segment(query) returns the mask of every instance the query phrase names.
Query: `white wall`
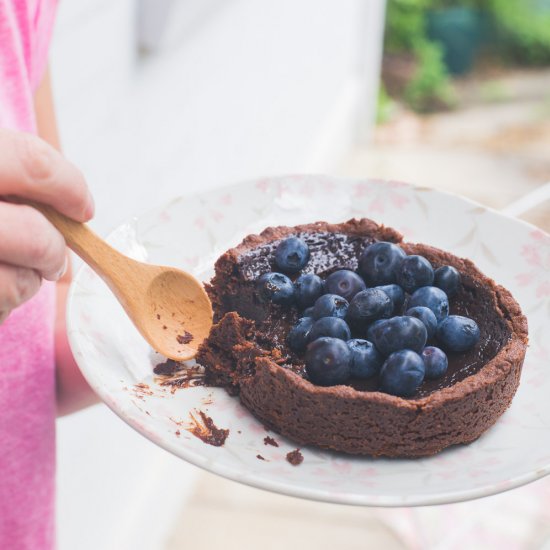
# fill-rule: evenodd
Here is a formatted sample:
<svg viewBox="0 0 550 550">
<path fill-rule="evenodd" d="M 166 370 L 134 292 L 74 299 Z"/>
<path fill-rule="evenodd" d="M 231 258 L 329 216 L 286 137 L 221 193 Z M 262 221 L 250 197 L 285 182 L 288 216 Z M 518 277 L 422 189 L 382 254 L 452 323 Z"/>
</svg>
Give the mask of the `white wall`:
<svg viewBox="0 0 550 550">
<path fill-rule="evenodd" d="M 52 57 L 55 93 L 65 153 L 84 170 L 96 198 L 96 219 L 91 223 L 102 235 L 122 221 L 184 192 L 191 192 L 261 175 L 333 170 L 341 154 L 351 145 L 364 116 L 372 117 L 384 0 L 369 0 L 368 7 L 360 0 L 233 0 L 200 2 L 196 0 L 159 0 L 174 7 L 154 54 L 141 59 L 136 55 L 134 31 L 135 4 L 130 0 L 67 0 L 61 3 Z M 59 421 L 58 515 L 59 549 L 158 548 L 171 520 L 169 510 L 176 512 L 191 487 L 195 470 L 163 452 L 132 431 L 101 405 Z M 150 27 L 141 43 L 157 44 L 158 32 Z M 155 5 L 151 0 L 142 0 L 141 7 Z"/>
</svg>

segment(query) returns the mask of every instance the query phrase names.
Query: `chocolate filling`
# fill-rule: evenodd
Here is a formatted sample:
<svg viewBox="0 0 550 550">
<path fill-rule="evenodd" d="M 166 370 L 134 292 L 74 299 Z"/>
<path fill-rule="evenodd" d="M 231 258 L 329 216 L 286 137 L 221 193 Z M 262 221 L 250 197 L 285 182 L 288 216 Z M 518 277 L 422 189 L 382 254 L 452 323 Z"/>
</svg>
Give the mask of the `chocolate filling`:
<svg viewBox="0 0 550 550">
<path fill-rule="evenodd" d="M 303 355 L 295 354 L 286 344 L 287 335 L 300 316 L 300 311 L 294 307 L 284 307 L 259 301 L 255 281 L 263 273 L 278 270 L 273 263 L 274 251 L 280 240 L 276 240 L 247 250 L 238 258 L 233 275 L 221 297 L 221 308 L 217 309 L 216 322 L 228 311 L 235 311 L 243 317 L 255 321 L 256 330 L 252 337 L 260 348 L 278 351 L 282 359 L 280 363 L 283 368 L 288 368 L 307 379 Z M 478 323 L 481 333 L 480 341 L 473 349 L 465 353 L 448 354 L 449 368 L 443 377 L 433 380 L 425 380 L 412 399 L 417 399 L 454 384 L 478 372 L 510 340 L 511 334 L 506 321 L 498 310 L 492 292 L 466 273 L 462 273 L 462 284 L 459 292 L 450 299 L 450 313 L 471 317 Z M 299 232 L 295 234 L 305 240 L 310 248 L 311 258 L 302 273 L 315 273 L 324 278 L 337 269 L 357 270 L 359 258 L 363 249 L 375 240 L 371 237 L 324 232 Z M 367 380 L 351 379 L 349 385 L 360 391 L 378 391 L 379 381 L 376 376 Z M 436 269 L 441 264 L 430 249 L 401 243 L 407 253 L 418 253 L 424 255 Z M 365 338 L 365 331 L 352 331 L 353 338 Z M 407 307 L 406 301 L 402 311 L 394 312 L 394 316 L 403 314 Z M 438 346 L 435 340 L 429 344 Z"/>
</svg>

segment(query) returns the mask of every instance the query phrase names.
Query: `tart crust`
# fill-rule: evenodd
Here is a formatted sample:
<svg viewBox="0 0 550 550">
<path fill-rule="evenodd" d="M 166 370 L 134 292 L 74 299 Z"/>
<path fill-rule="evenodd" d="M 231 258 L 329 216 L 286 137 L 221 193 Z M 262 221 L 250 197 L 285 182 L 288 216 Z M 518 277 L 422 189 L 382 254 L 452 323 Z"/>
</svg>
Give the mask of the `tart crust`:
<svg viewBox="0 0 550 550">
<path fill-rule="evenodd" d="M 436 248 L 420 244 L 404 243 L 398 232 L 367 219 L 354 220 L 339 224 L 317 223 L 293 227 L 269 227 L 259 235 L 249 235 L 241 244 L 222 255 L 216 263 L 216 274 L 207 289 L 213 304 L 216 322 L 209 337 L 200 348 L 197 361 L 205 367 L 207 383 L 224 387 L 233 395 L 238 394 L 243 404 L 268 427 L 301 445 L 310 445 L 352 454 L 395 457 L 421 457 L 435 454 L 452 445 L 472 442 L 493 425 L 509 406 L 518 386 L 527 344 L 527 322 L 518 304 L 507 290 L 480 272 L 472 262 Z M 287 367 L 284 347 L 273 345 L 258 329 L 259 324 L 239 303 L 239 287 L 231 283 L 240 278 L 238 266 L 244 254 L 263 245 L 300 232 L 324 232 L 359 236 L 399 243 L 408 254 L 422 254 L 435 265 L 453 265 L 468 280 L 483 287 L 490 294 L 494 307 L 494 315 L 504 322 L 510 335 L 494 357 L 490 358 L 477 372 L 453 384 L 419 398 L 401 398 L 377 391 L 362 391 L 346 385 L 327 387 L 316 386 L 294 370 Z"/>
</svg>

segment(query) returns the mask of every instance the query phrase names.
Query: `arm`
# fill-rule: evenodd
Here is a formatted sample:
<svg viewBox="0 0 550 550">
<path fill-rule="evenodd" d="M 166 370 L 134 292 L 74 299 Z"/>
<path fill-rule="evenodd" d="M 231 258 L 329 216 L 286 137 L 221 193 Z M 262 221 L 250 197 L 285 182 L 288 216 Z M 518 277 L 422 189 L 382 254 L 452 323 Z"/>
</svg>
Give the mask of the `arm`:
<svg viewBox="0 0 550 550">
<path fill-rule="evenodd" d="M 74 412 L 78 410 L 97 403 L 99 399 L 89 386 L 82 375 L 75 361 L 69 346 L 66 328 L 66 309 L 67 295 L 72 277 L 69 269 L 66 274 L 57 282 L 57 314 L 55 328 L 56 370 L 57 408 L 59 416 Z"/>
<path fill-rule="evenodd" d="M 56 368 L 57 406 L 59 415 L 67 414 L 96 403 L 98 399 L 85 380 L 77 366 L 70 349 L 67 337 L 66 326 L 66 307 L 67 295 L 72 275 L 69 261 L 67 271 L 57 283 L 57 311 L 55 329 Z M 35 107 L 38 131 L 40 137 L 59 150 L 60 144 L 55 117 L 49 72 L 46 73 L 35 95 Z"/>
</svg>

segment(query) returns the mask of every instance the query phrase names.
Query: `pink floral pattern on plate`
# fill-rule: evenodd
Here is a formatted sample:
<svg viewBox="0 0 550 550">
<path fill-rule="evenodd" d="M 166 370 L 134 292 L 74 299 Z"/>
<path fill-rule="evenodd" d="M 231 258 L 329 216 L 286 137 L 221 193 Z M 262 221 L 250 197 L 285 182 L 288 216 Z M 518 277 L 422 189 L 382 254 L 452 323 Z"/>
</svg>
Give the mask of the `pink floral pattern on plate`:
<svg viewBox="0 0 550 550">
<path fill-rule="evenodd" d="M 516 276 L 517 284 L 523 287 L 528 286 L 534 290 L 536 297 L 540 299 L 550 297 L 550 243 L 546 235 L 541 230 L 536 230 L 531 233 L 531 240 L 522 247 L 521 254 L 528 270 Z"/>
<path fill-rule="evenodd" d="M 302 448 L 304 462 L 295 468 L 284 459 L 297 445 L 273 433 L 279 448 L 263 445 L 266 429 L 224 390 L 201 387 L 186 388 L 173 393 L 155 383 L 151 368 L 162 360 L 144 342 L 100 279 L 85 266 L 76 278 L 71 291 L 69 306 L 69 336 L 73 350 L 86 379 L 115 413 L 150 440 L 191 463 L 234 480 L 270 490 L 311 499 L 376 506 L 404 506 L 454 502 L 505 491 L 550 473 L 550 378 L 546 374 L 549 350 L 545 341 L 548 324 L 550 237 L 530 226 L 451 195 L 396 182 L 342 180 L 323 176 L 295 175 L 247 182 L 169 203 L 116 229 L 108 238 L 112 244 L 126 253 L 155 263 L 182 266 L 206 281 L 212 276 L 214 260 L 227 248 L 238 243 L 244 236 L 270 225 L 291 225 L 325 219 L 333 222 L 364 216 L 405 231 L 405 238 L 438 246 L 472 259 L 483 271 L 511 290 L 529 317 L 531 341 L 521 385 L 511 407 L 493 428 L 471 445 L 447 450 L 432 458 L 416 460 L 392 460 L 349 457 L 316 449 Z M 219 427 L 231 430 L 224 447 L 209 446 L 174 424 L 187 421 L 190 410 L 204 410 Z M 135 384 L 146 384 L 149 390 L 136 399 Z"/>
</svg>

